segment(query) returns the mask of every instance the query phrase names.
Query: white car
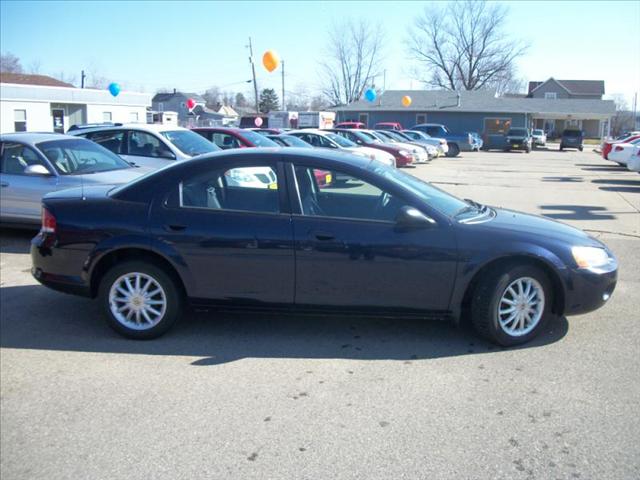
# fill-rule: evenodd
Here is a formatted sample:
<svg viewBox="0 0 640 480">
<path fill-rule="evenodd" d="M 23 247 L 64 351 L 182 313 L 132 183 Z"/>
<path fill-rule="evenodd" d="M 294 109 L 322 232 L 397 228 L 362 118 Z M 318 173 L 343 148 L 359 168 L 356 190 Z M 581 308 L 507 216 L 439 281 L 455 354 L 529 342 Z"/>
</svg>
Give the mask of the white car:
<svg viewBox="0 0 640 480">
<path fill-rule="evenodd" d="M 67 134 L 86 138 L 99 144 L 133 164 L 154 169 L 160 168 L 169 164 L 176 160 L 187 160 L 197 155 L 218 151 L 221 149 L 200 135 L 190 130 L 180 127 L 170 125 L 150 124 L 115 124 L 102 126 L 80 127 L 69 131 Z"/>
<path fill-rule="evenodd" d="M 275 172 L 269 167 L 242 167 L 232 169 L 226 172 L 225 175 L 227 186 L 237 186 L 245 188 L 277 189 L 277 178 Z"/>
<path fill-rule="evenodd" d="M 608 155 L 608 160 L 618 163 L 620 165 L 627 165 L 629 160 L 633 154 L 636 147 L 640 145 L 640 138 L 628 143 L 617 143 L 613 145 L 611 150 Z"/>
<path fill-rule="evenodd" d="M 640 145 L 636 145 L 633 152 L 631 156 L 628 160 L 627 165 L 628 170 L 638 172 L 640 173 Z"/>
<path fill-rule="evenodd" d="M 409 143 L 400 142 L 391 137 L 384 134 L 385 133 L 372 130 L 366 130 L 366 132 L 374 136 L 375 138 L 383 143 L 398 147 L 411 153 L 414 163 L 426 163 L 430 160 L 429 155 L 425 147 L 419 146 Z"/>
<path fill-rule="evenodd" d="M 532 132 L 533 145 L 536 146 L 546 146 L 547 137 L 543 129 L 534 129 Z"/>
<path fill-rule="evenodd" d="M 302 129 L 304 130 L 289 131 L 286 135 L 291 135 L 299 138 L 315 147 L 322 148 L 341 149 L 357 155 L 366 157 L 380 162 L 390 166 L 396 166 L 395 157 L 389 153 L 378 149 L 364 146 L 360 146 L 348 139 L 333 132 L 314 129 Z"/>
</svg>

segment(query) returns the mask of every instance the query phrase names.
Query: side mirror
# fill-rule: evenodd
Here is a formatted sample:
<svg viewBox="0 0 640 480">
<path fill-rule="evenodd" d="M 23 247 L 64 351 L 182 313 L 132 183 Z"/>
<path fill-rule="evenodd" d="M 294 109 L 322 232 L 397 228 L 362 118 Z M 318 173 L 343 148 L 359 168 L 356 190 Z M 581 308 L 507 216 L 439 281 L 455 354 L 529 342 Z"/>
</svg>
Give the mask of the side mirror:
<svg viewBox="0 0 640 480">
<path fill-rule="evenodd" d="M 33 164 L 35 165 L 31 165 L 27 166 L 24 170 L 24 175 L 39 176 L 50 176 L 51 172 L 44 166 L 40 164 Z"/>
<path fill-rule="evenodd" d="M 436 225 L 436 222 L 432 219 L 428 217 L 414 207 L 405 206 L 402 207 L 395 220 L 396 224 L 396 230 L 400 231 L 404 231 L 420 229 L 430 228 Z"/>
</svg>

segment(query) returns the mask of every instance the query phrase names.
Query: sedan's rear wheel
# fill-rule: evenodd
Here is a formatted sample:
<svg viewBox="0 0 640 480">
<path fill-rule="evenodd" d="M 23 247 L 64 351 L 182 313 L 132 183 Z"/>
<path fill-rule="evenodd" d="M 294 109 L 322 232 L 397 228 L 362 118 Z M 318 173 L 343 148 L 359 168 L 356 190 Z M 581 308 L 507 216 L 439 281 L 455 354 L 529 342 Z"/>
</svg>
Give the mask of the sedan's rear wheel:
<svg viewBox="0 0 640 480">
<path fill-rule="evenodd" d="M 447 153 L 447 157 L 455 157 L 459 155 L 460 151 L 458 145 L 454 144 L 449 144 L 449 148 Z"/>
<path fill-rule="evenodd" d="M 173 324 L 179 315 L 181 304 L 181 295 L 172 278 L 162 269 L 151 263 L 136 261 L 130 261 L 114 267 L 106 273 L 100 284 L 100 301 L 106 314 L 108 324 L 119 333 L 130 338 L 139 339 L 148 339 L 157 337 L 165 333 Z"/>
<path fill-rule="evenodd" d="M 479 334 L 492 341 L 504 346 L 509 346 L 524 343 L 538 335 L 550 317 L 551 295 L 550 283 L 546 275 L 539 268 L 529 265 L 513 265 L 509 267 L 491 271 L 482 278 L 475 289 L 472 300 L 472 321 Z"/>
</svg>

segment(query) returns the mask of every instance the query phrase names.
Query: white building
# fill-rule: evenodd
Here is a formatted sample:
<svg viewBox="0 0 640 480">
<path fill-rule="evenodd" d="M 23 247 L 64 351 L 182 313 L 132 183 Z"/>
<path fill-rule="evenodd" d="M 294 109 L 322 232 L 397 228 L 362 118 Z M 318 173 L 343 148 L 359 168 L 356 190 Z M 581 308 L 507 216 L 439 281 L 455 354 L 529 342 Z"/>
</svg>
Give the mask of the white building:
<svg viewBox="0 0 640 480">
<path fill-rule="evenodd" d="M 0 133 L 9 133 L 19 131 L 50 132 L 64 133 L 74 124 L 113 122 L 129 123 L 134 122 L 147 123 L 147 107 L 151 107 L 151 95 L 142 93 L 122 92 L 114 98 L 108 90 L 88 89 L 80 89 L 47 76 L 1 73 L 0 78 Z"/>
</svg>

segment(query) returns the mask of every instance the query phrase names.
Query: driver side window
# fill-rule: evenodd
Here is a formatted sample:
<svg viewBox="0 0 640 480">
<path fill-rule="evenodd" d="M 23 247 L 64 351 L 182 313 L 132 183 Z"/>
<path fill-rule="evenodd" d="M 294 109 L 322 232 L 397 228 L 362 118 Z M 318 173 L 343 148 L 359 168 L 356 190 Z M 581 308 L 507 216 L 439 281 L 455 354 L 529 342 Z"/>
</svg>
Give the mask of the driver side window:
<svg viewBox="0 0 640 480">
<path fill-rule="evenodd" d="M 400 210 L 406 204 L 402 200 L 366 181 L 349 174 L 337 171 L 327 171 L 311 167 L 295 166 L 295 173 L 303 215 L 313 216 L 334 217 L 373 221 L 381 221 L 394 222 Z"/>
</svg>

